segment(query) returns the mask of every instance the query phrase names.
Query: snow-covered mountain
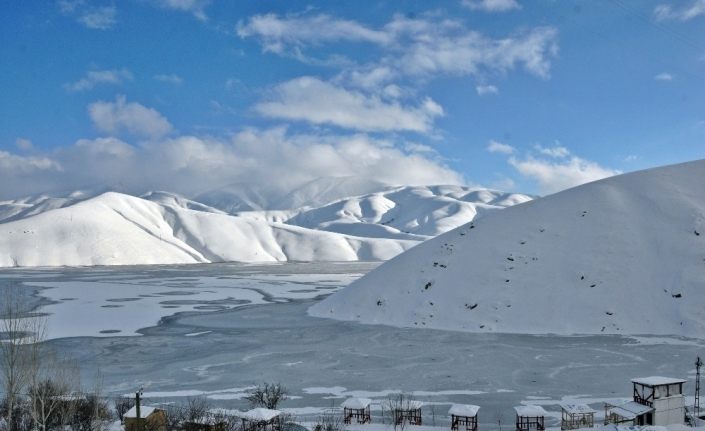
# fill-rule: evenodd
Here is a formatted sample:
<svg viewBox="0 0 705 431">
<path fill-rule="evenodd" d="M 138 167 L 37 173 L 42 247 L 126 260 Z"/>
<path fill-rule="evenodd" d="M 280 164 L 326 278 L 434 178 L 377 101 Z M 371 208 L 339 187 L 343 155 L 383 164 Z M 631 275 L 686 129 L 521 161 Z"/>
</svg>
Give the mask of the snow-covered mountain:
<svg viewBox="0 0 705 431">
<path fill-rule="evenodd" d="M 284 224 L 249 220 L 245 218 L 168 206 L 131 196 L 111 192 L 67 207 L 41 213 L 35 216 L 7 223 L 0 224 L 0 266 L 33 266 L 191 263 L 233 261 L 282 261 L 291 260 L 314 261 L 385 260 L 415 245 L 414 241 L 362 238 L 302 228 Z"/>
<path fill-rule="evenodd" d="M 425 327 L 477 332 L 588 334 L 610 333 L 671 334 L 702 337 L 705 330 L 705 168 L 705 160 L 627 174 L 595 182 L 497 212 L 434 238 L 389 261 L 344 289 L 312 307 L 310 313 L 317 316 L 407 327 Z"/>
<path fill-rule="evenodd" d="M 388 187 L 382 191 L 336 201 L 321 207 L 302 211 L 289 219 L 287 223 L 309 228 L 367 237 L 379 237 L 424 240 L 466 223 L 486 211 L 502 208 L 530 200 L 529 196 L 461 186 L 418 186 L 414 187 Z"/>
<path fill-rule="evenodd" d="M 194 200 L 228 213 L 233 214 L 244 211 L 279 210 L 286 210 L 307 207 L 317 207 L 339 199 L 366 194 L 385 189 L 388 185 L 370 179 L 351 176 L 344 177 L 323 177 L 312 180 L 285 190 L 263 184 L 257 185 L 249 183 L 245 184 L 238 183 L 225 186 L 197 195 Z"/>
<path fill-rule="evenodd" d="M 398 187 L 367 195 L 349 198 L 318 208 L 242 212 L 231 215 L 211 206 L 168 192 L 150 192 L 140 198 L 112 192 L 88 199 L 60 200 L 61 205 L 30 206 L 30 200 L 13 201 L 15 205 L 25 205 L 34 211 L 24 217 L 18 212 L 11 221 L 0 223 L 0 266 L 114 265 L 127 264 L 155 264 L 236 261 L 285 261 L 386 260 L 428 238 L 436 232 L 451 228 L 470 220 L 479 212 L 498 208 L 530 198 L 523 195 L 509 195 L 499 192 L 461 187 L 439 186 L 435 187 Z M 51 202 L 50 197 L 41 202 Z"/>
<path fill-rule="evenodd" d="M 65 195 L 51 196 L 43 194 L 39 195 L 26 197 L 12 200 L 0 201 L 0 223 L 30 217 L 53 209 L 62 208 L 93 197 L 105 191 L 105 190 L 96 191 L 83 190 L 66 193 Z"/>
</svg>

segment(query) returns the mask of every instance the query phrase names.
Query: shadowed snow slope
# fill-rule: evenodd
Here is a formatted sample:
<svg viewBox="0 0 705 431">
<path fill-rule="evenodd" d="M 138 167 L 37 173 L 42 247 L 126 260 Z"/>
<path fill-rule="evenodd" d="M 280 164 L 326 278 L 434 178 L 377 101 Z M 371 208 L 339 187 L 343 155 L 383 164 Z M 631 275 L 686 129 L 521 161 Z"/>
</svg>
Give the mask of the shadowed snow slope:
<svg viewBox="0 0 705 431">
<path fill-rule="evenodd" d="M 165 205 L 118 193 L 108 193 L 67 207 L 44 212 L 34 216 L 11 222 L 0 224 L 0 266 L 105 265 L 187 263 L 231 261 L 283 261 L 290 260 L 317 261 L 380 260 L 388 259 L 418 243 L 410 241 L 355 237 L 265 221 L 249 220 L 245 218 L 181 208 L 177 206 Z"/>
<path fill-rule="evenodd" d="M 705 333 L 705 174 L 705 160 L 627 174 L 588 184 L 537 200 L 512 207 L 445 233 L 418 246 L 384 264 L 346 288 L 312 307 L 310 313 L 317 316 L 409 327 L 425 327 L 477 332 L 584 334 L 613 333 L 644 334 L 672 334 L 702 338 Z"/>
</svg>

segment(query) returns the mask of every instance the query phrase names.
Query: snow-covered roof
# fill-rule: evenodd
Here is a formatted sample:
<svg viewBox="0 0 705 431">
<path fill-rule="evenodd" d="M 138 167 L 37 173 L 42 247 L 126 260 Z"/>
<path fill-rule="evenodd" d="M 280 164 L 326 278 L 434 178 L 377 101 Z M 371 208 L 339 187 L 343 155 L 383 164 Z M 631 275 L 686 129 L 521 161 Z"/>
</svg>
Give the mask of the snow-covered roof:
<svg viewBox="0 0 705 431">
<path fill-rule="evenodd" d="M 341 407 L 351 409 L 364 409 L 368 407 L 372 403 L 372 399 L 365 398 L 351 397 L 344 401 L 341 405 Z"/>
<path fill-rule="evenodd" d="M 560 404 L 561 408 L 568 413 L 573 414 L 583 414 L 596 413 L 596 411 L 586 404 L 581 404 L 563 403 L 565 404 Z"/>
<path fill-rule="evenodd" d="M 608 408 L 608 413 L 614 413 L 623 418 L 630 420 L 649 412 L 653 410 L 653 408 L 633 401 L 628 401 L 626 403 Z"/>
<path fill-rule="evenodd" d="M 476 416 L 480 407 L 475 405 L 453 404 L 449 410 L 448 414 L 451 415 L 459 416 L 472 417 Z"/>
<path fill-rule="evenodd" d="M 269 409 L 265 408 L 256 408 L 248 411 L 242 414 L 241 417 L 247 420 L 254 421 L 269 421 L 277 417 L 282 413 L 278 410 Z"/>
<path fill-rule="evenodd" d="M 657 376 L 650 376 L 652 377 L 635 378 L 631 380 L 634 383 L 650 386 L 668 385 L 673 384 L 684 383 L 687 381 L 683 379 Z"/>
<path fill-rule="evenodd" d="M 527 417 L 539 417 L 547 415 L 547 413 L 544 408 L 538 405 L 524 405 L 520 406 L 515 406 L 514 408 L 518 416 Z"/>
<path fill-rule="evenodd" d="M 146 418 L 150 415 L 156 410 L 158 410 L 157 407 L 147 406 L 140 406 L 140 418 Z M 128 418 L 137 418 L 137 410 L 136 406 L 134 406 L 124 414 L 123 417 Z"/>
</svg>

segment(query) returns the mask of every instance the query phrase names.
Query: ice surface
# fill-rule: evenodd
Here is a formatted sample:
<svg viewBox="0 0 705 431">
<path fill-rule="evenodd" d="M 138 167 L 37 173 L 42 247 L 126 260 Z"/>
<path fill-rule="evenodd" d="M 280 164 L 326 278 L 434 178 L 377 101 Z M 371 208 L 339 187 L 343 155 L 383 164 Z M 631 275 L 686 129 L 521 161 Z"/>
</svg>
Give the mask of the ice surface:
<svg viewBox="0 0 705 431">
<path fill-rule="evenodd" d="M 424 424 L 448 427 L 447 412 L 452 404 L 474 404 L 482 407 L 478 416 L 481 430 L 497 430 L 497 416 L 503 417 L 503 429 L 514 421 L 513 405 L 541 405 L 548 411 L 547 426 L 560 425 L 560 403 L 588 404 L 597 411 L 596 421 L 600 421 L 603 400 L 618 404 L 631 397 L 631 376 L 662 375 L 688 378 L 683 391 L 692 395 L 693 361 L 705 348 L 702 340 L 664 337 L 580 336 L 482 334 L 369 325 L 309 317 L 305 310 L 318 300 L 313 293 L 292 293 L 304 296 L 283 300 L 288 291 L 317 289 L 320 296 L 375 267 L 376 263 L 260 264 L 231 264 L 49 270 L 3 270 L 0 285 L 16 284 L 59 283 L 62 287 L 26 288 L 39 296 L 76 284 L 88 290 L 109 284 L 113 290 L 111 298 L 132 298 L 140 286 L 150 295 L 178 291 L 208 293 L 247 290 L 267 299 L 258 305 L 238 305 L 222 310 L 200 310 L 178 313 L 179 309 L 168 309 L 137 331 L 143 336 L 126 336 L 122 333 L 55 339 L 48 343 L 60 352 L 73 356 L 82 368 L 81 382 L 90 388 L 98 371 L 102 376 L 104 392 L 110 395 L 125 395 L 144 387 L 145 404 L 153 406 L 163 402 L 184 402 L 189 397 L 204 397 L 216 407 L 244 411 L 250 408 L 244 398 L 250 388 L 263 382 L 282 382 L 293 395 L 280 408 L 303 420 L 316 420 L 321 413 L 337 408 L 346 397 L 372 398 L 373 423 L 383 421 L 382 406 L 391 394 L 405 393 L 423 402 Z M 173 301 L 174 295 L 159 295 L 146 301 Z M 143 300 L 119 303 L 126 309 L 140 306 Z M 53 309 L 68 314 L 79 312 L 67 305 Z M 134 290 L 123 296 L 119 290 L 123 284 Z M 86 309 L 105 310 L 98 301 Z M 182 295 L 175 300 L 184 300 L 197 295 Z M 155 305 L 154 312 L 162 313 L 161 306 Z"/>
</svg>

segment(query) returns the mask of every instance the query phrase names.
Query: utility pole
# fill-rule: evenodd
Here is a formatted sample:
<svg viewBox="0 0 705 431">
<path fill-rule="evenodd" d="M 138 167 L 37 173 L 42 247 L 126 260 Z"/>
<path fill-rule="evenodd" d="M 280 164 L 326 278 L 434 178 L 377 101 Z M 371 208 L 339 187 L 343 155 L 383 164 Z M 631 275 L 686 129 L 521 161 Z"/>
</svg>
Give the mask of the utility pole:
<svg viewBox="0 0 705 431">
<path fill-rule="evenodd" d="M 139 422 L 140 417 L 141 419 L 140 404 L 140 396 L 141 394 L 139 390 L 135 395 L 136 401 L 136 418 Z"/>
<path fill-rule="evenodd" d="M 702 359 L 698 356 L 695 364 L 696 368 L 695 390 L 694 413 L 696 418 L 700 418 L 700 370 L 703 365 Z"/>
</svg>

